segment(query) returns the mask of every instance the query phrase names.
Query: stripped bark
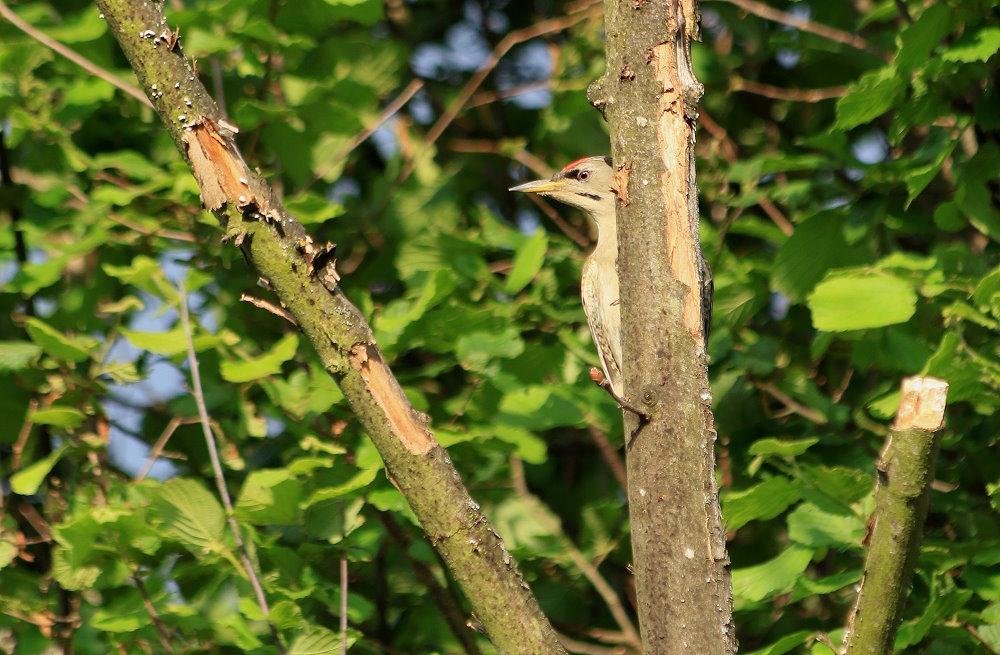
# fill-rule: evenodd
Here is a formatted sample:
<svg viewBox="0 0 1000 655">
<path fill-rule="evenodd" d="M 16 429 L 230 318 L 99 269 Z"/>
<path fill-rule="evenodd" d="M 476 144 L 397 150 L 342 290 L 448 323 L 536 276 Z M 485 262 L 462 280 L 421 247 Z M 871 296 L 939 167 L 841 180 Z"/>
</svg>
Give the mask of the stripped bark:
<svg viewBox="0 0 1000 655">
<path fill-rule="evenodd" d="M 866 539 L 869 549 L 859 594 L 848 620 L 843 652 L 849 655 L 890 655 L 902 620 L 908 591 L 919 553 L 922 536 L 922 527 L 928 510 L 939 441 L 937 434 L 943 425 L 948 386 L 947 382 L 935 378 L 914 376 L 903 381 L 901 403 L 894 425 L 877 462 L 878 479 L 875 494 L 875 509 L 870 519 Z"/>
<path fill-rule="evenodd" d="M 609 120 L 614 164 L 629 172 L 618 206 L 618 228 L 625 394 L 650 414 L 646 422 L 626 411 L 625 424 L 629 499 L 635 576 L 643 650 L 648 655 L 668 653 L 730 654 L 737 650 L 732 615 L 732 587 L 715 477 L 714 443 L 716 438 L 702 329 L 702 289 L 698 261 L 700 244 L 694 148 L 695 109 L 703 90 L 691 71 L 690 41 L 698 35 L 698 9 L 696 0 L 605 0 L 608 73 L 591 86 L 587 97 Z"/>
<path fill-rule="evenodd" d="M 215 214 L 225 228 L 225 237 L 243 250 L 312 343 L 328 373 L 335 379 L 383 458 L 387 471 L 410 505 L 432 543 L 467 596 L 476 616 L 499 651 L 506 653 L 565 653 L 501 539 L 466 489 L 447 454 L 429 431 L 427 417 L 413 409 L 387 365 L 362 314 L 339 289 L 332 247 L 316 246 L 296 219 L 285 211 L 261 175 L 249 169 L 232 139 L 235 127 L 226 124 L 213 100 L 193 72 L 157 3 L 134 0 L 98 0 L 98 5 L 147 94 L 200 185 L 204 206 Z"/>
</svg>

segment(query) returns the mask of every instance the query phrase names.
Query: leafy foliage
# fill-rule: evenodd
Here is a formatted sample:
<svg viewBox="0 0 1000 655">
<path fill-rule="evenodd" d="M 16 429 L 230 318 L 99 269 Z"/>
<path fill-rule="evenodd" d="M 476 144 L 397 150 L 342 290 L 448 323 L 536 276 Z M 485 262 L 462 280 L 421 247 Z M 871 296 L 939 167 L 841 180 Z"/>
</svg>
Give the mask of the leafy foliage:
<svg viewBox="0 0 1000 655">
<path fill-rule="evenodd" d="M 458 652 L 464 648 L 428 595 L 424 574 L 452 586 L 332 380 L 283 319 L 240 301 L 241 294 L 270 297 L 200 205 L 197 186 L 150 110 L 4 22 L 0 24 L 0 119 L 13 182 L 0 185 L 2 309 L 15 319 L 0 327 L 0 408 L 9 419 L 0 437 L 5 510 L 0 522 L 0 640 L 27 654 L 72 641 L 75 652 L 276 652 L 268 620 L 290 653 L 340 652 L 340 559 L 348 562 L 348 640 L 352 652 Z M 920 373 L 948 379 L 951 400 L 923 550 L 897 647 L 912 653 L 979 653 L 1000 650 L 995 412 L 1000 401 L 998 137 L 997 6 L 988 1 L 838 3 L 779 1 L 772 5 L 864 39 L 863 49 L 749 15 L 729 2 L 705 2 L 695 65 L 706 90 L 698 149 L 704 242 L 716 276 L 716 310 L 710 350 L 724 514 L 728 522 L 741 650 L 756 653 L 828 653 L 816 632 L 838 638 L 861 575 L 875 459 L 897 405 L 900 377 Z M 622 628 L 587 576 L 597 571 L 626 609 L 631 595 L 626 501 L 601 443 L 622 444 L 617 409 L 586 373 L 596 360 L 578 299 L 581 247 L 592 229 L 580 215 L 556 209 L 558 221 L 505 189 L 535 167 L 607 151 L 606 131 L 582 92 L 604 69 L 599 4 L 553 3 L 543 10 L 578 20 L 514 46 L 437 140 L 426 136 L 504 35 L 542 19 L 523 4 L 317 0 L 194 0 L 166 4 L 181 44 L 240 130 L 239 144 L 318 239 L 337 242 L 343 289 L 368 317 L 395 372 L 505 539 L 558 630 L 591 643 Z M 122 80 L 134 80 L 92 3 L 17 2 L 17 15 Z M 267 615 L 258 605 L 217 490 L 188 382 L 187 341 L 178 317 L 181 283 L 196 316 L 192 340 L 241 538 L 269 600 Z M 417 75 L 424 87 L 359 148 L 350 144 Z M 138 480 L 153 445 L 169 436 L 148 476 Z"/>
</svg>

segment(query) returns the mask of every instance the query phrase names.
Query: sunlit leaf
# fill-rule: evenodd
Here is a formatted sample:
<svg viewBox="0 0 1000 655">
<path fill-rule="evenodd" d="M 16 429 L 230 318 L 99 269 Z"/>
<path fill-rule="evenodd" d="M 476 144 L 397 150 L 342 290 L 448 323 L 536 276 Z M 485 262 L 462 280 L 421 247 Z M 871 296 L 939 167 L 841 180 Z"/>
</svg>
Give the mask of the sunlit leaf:
<svg viewBox="0 0 1000 655">
<path fill-rule="evenodd" d="M 203 555 L 223 550 L 222 538 L 225 520 L 223 510 L 217 499 L 207 489 L 191 479 L 178 478 L 164 483 L 154 498 L 153 508 L 156 516 L 163 522 L 164 529 L 171 535 L 196 554 Z"/>
<path fill-rule="evenodd" d="M 292 332 L 282 337 L 269 352 L 261 356 L 243 361 L 227 360 L 222 362 L 220 370 L 223 378 L 230 382 L 241 383 L 280 373 L 282 364 L 294 357 L 298 347 L 298 337 Z"/>
<path fill-rule="evenodd" d="M 813 324 L 817 329 L 834 332 L 880 327 L 904 322 L 910 319 L 916 310 L 917 297 L 912 285 L 904 280 L 886 275 L 859 273 L 831 274 L 818 284 L 807 300 L 813 317 Z"/>
</svg>

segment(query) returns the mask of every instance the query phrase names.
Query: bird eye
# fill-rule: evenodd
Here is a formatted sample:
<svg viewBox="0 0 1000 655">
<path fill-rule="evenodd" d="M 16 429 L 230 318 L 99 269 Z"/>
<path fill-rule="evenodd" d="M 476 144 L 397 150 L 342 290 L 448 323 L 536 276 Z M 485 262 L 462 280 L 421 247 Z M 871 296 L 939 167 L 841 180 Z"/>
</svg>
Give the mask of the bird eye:
<svg viewBox="0 0 1000 655">
<path fill-rule="evenodd" d="M 578 179 L 582 181 L 584 181 L 588 180 L 590 176 L 590 172 L 586 170 L 584 170 L 579 173 Z"/>
</svg>

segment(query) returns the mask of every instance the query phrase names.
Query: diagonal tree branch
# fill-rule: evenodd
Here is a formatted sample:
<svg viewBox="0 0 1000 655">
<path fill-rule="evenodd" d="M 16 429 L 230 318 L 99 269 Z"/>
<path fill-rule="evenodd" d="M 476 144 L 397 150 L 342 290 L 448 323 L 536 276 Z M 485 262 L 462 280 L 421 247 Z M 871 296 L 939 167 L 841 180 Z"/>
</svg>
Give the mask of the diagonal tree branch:
<svg viewBox="0 0 1000 655">
<path fill-rule="evenodd" d="M 315 348 L 325 368 L 336 381 L 383 458 L 388 474 L 405 496 L 432 543 L 467 596 L 476 615 L 499 651 L 506 653 L 565 653 L 502 540 L 464 486 L 448 455 L 428 429 L 428 419 L 412 407 L 384 359 L 362 314 L 336 286 L 338 280 L 331 249 L 315 245 L 297 220 L 286 212 L 265 181 L 245 163 L 232 138 L 234 128 L 226 124 L 204 86 L 196 78 L 178 43 L 173 43 L 160 4 L 137 0 L 97 0 L 100 9 L 178 149 L 186 159 L 201 189 L 204 206 L 215 214 L 225 229 L 225 238 L 240 247 L 297 322 Z"/>
</svg>

